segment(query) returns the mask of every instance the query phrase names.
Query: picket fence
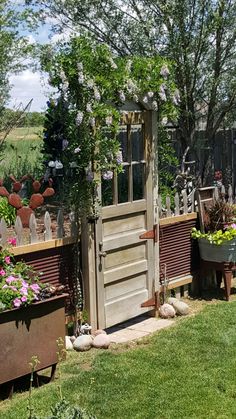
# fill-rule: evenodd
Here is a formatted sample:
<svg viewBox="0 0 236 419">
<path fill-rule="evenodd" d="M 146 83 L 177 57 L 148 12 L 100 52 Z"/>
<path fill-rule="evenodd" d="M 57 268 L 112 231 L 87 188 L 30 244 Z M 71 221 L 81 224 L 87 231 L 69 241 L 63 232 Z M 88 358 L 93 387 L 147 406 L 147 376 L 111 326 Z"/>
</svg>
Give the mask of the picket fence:
<svg viewBox="0 0 236 419">
<path fill-rule="evenodd" d="M 161 196 L 159 195 L 158 199 L 159 217 L 160 219 L 168 217 L 177 216 L 194 212 L 196 210 L 195 193 L 195 189 L 190 192 L 190 194 L 187 194 L 186 190 L 183 190 L 180 194 L 176 193 L 174 197 L 174 208 L 171 204 L 171 200 L 170 196 L 167 195 L 165 199 L 163 200 Z"/>
<path fill-rule="evenodd" d="M 29 235 L 27 238 L 27 244 L 32 244 L 41 242 L 45 242 L 53 239 L 52 223 L 50 214 L 46 210 L 44 217 L 44 229 L 43 234 L 39 235 L 37 227 L 37 221 L 35 215 L 31 213 L 29 224 Z M 15 222 L 14 227 L 16 242 L 16 246 L 21 246 L 25 244 L 25 230 L 18 215 Z M 54 238 L 60 239 L 65 237 L 64 220 L 63 212 L 60 208 L 57 215 L 56 234 L 54 234 Z M 9 236 L 9 230 L 5 220 L 1 218 L 0 225 L 0 234 L 1 238 L 0 243 L 3 248 L 8 242 Z M 76 221 L 74 212 L 69 213 L 69 223 L 70 237 L 76 238 L 78 233 L 78 229 Z"/>
</svg>

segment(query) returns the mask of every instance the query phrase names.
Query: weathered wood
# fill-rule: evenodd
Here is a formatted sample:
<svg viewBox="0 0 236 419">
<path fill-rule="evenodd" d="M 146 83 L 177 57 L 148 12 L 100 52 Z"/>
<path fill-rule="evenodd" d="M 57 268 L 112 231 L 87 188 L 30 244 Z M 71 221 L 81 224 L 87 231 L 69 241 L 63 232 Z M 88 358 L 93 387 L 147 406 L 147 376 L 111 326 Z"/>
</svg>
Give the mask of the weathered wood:
<svg viewBox="0 0 236 419">
<path fill-rule="evenodd" d="M 162 198 L 159 194 L 158 199 L 158 206 L 159 218 L 162 218 Z"/>
<path fill-rule="evenodd" d="M 180 214 L 179 201 L 179 194 L 176 192 L 174 199 L 175 205 L 175 209 L 174 213 L 175 211 L 175 216 L 179 215 Z"/>
<path fill-rule="evenodd" d="M 167 208 L 166 216 L 169 217 L 172 215 L 171 208 L 171 203 L 170 196 L 167 195 L 166 198 L 166 210 Z"/>
<path fill-rule="evenodd" d="M 197 213 L 195 212 L 192 213 L 184 214 L 177 215 L 179 216 L 164 218 L 160 219 L 160 226 L 167 225 L 175 224 L 176 223 L 186 221 L 197 218 Z"/>
<path fill-rule="evenodd" d="M 64 237 L 66 238 L 58 239 L 54 239 L 46 241 L 44 241 L 32 244 L 22 245 L 17 247 L 13 247 L 11 251 L 14 255 L 18 255 L 36 252 L 48 249 L 53 249 L 53 248 L 66 246 L 72 244 L 76 242 L 76 239 L 72 237 Z"/>
<path fill-rule="evenodd" d="M 2 218 L 0 222 L 0 228 L 1 242 L 1 246 L 2 246 L 6 245 L 7 241 L 7 225 L 6 221 Z"/>
<path fill-rule="evenodd" d="M 29 222 L 30 234 L 30 243 L 36 243 L 40 240 L 38 240 L 37 231 L 37 225 L 35 215 L 32 213 L 30 216 Z"/>
<path fill-rule="evenodd" d="M 233 186 L 229 185 L 228 192 L 228 202 L 229 204 L 233 204 L 233 192 L 232 187 Z"/>
<path fill-rule="evenodd" d="M 17 216 L 16 219 L 15 226 L 14 226 L 16 234 L 16 246 L 20 246 L 23 245 L 23 228 L 21 220 L 19 216 Z"/>
<path fill-rule="evenodd" d="M 51 220 L 50 215 L 48 211 L 46 211 L 44 218 L 44 224 L 45 228 L 44 235 L 44 239 L 45 241 L 52 240 L 52 235 L 51 224 Z"/>
<path fill-rule="evenodd" d="M 188 213 L 188 199 L 186 190 L 184 190 L 182 191 L 183 205 L 183 213 L 186 214 Z"/>
<path fill-rule="evenodd" d="M 75 212 L 73 211 L 71 211 L 69 215 L 70 223 L 70 231 L 71 237 L 77 237 L 78 235 L 78 226 L 76 221 Z"/>
<path fill-rule="evenodd" d="M 60 238 L 64 237 L 65 233 L 64 228 L 64 221 L 63 210 L 61 209 L 59 209 L 57 217 L 57 238 Z"/>
<path fill-rule="evenodd" d="M 148 265 L 147 260 L 142 260 L 140 261 L 131 262 L 131 263 L 124 266 L 122 266 L 122 265 L 110 270 L 107 270 L 104 274 L 104 284 L 108 284 L 115 281 L 124 279 L 126 277 L 139 274 L 148 270 Z"/>
</svg>

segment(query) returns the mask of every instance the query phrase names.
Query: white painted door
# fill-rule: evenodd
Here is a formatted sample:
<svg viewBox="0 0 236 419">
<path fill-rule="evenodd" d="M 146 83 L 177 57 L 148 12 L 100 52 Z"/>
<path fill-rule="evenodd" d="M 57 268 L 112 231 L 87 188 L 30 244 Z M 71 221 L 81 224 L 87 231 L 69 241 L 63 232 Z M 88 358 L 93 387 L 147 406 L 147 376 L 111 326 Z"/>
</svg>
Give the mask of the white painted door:
<svg viewBox="0 0 236 419">
<path fill-rule="evenodd" d="M 123 173 L 114 176 L 113 180 L 103 180 L 101 187 L 102 215 L 97 224 L 96 235 L 97 279 L 97 304 L 98 326 L 102 328 L 111 326 L 144 313 L 147 309 L 141 308 L 141 304 L 153 295 L 156 288 L 155 279 L 155 256 L 153 240 L 141 240 L 140 235 L 149 230 L 153 230 L 154 220 L 153 171 L 153 152 L 152 139 L 153 115 L 148 112 L 130 113 L 125 118 L 125 124 L 121 126 L 119 135 L 123 156 Z"/>
</svg>

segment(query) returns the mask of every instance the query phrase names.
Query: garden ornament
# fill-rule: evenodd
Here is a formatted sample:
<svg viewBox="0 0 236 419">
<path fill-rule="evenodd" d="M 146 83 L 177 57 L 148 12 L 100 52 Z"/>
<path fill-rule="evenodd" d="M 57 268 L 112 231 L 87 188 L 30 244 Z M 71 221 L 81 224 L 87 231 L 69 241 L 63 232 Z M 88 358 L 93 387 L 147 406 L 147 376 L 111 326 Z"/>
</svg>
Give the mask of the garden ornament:
<svg viewBox="0 0 236 419">
<path fill-rule="evenodd" d="M 20 180 L 16 180 L 14 176 L 11 175 L 10 178 L 13 183 L 13 192 L 9 193 L 3 185 L 3 181 L 4 180 L 0 179 L 0 196 L 7 197 L 9 204 L 14 207 L 17 211 L 17 216 L 19 216 L 21 220 L 23 227 L 29 227 L 29 222 L 31 214 L 33 214 L 35 209 L 42 205 L 44 202 L 44 198 L 54 195 L 55 191 L 52 187 L 52 179 L 49 179 L 49 187 L 47 187 L 43 193 L 39 192 L 41 187 L 43 178 L 39 181 L 34 179 L 32 176 L 28 175 L 23 176 Z M 22 183 L 27 179 L 31 179 L 33 183 L 32 184 L 33 189 L 34 193 L 30 197 L 29 206 L 24 206 L 19 193 L 22 188 Z"/>
<path fill-rule="evenodd" d="M 86 335 L 91 334 L 91 331 L 92 327 L 87 323 L 86 323 L 80 326 L 80 334 L 82 335 Z"/>
</svg>

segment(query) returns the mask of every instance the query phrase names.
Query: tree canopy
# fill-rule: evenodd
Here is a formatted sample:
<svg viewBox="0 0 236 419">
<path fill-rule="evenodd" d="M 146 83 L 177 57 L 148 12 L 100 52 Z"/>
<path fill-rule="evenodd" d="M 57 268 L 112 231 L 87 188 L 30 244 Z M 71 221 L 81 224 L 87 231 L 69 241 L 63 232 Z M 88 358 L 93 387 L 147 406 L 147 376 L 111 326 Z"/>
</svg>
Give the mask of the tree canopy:
<svg viewBox="0 0 236 419">
<path fill-rule="evenodd" d="M 193 151 L 197 142 L 195 134 L 199 121 L 203 121 L 210 152 L 214 142 L 215 133 L 230 112 L 235 111 L 236 101 L 236 81 L 235 66 L 236 50 L 235 46 L 236 36 L 236 2 L 232 0 L 106 0 L 84 0 L 83 2 L 58 0 L 27 0 L 41 8 L 43 19 L 47 14 L 54 18 L 54 31 L 62 32 L 67 28 L 72 32 L 85 33 L 100 42 L 108 44 L 117 55 L 124 56 L 138 54 L 144 56 L 151 56 L 157 52 L 175 61 L 175 76 L 181 99 L 179 125 L 179 139 L 184 150 L 189 145 Z"/>
</svg>

